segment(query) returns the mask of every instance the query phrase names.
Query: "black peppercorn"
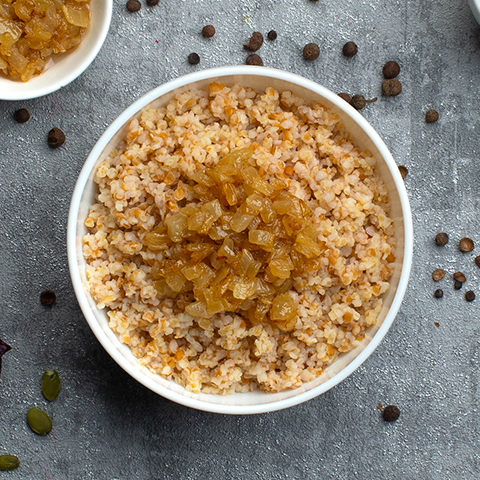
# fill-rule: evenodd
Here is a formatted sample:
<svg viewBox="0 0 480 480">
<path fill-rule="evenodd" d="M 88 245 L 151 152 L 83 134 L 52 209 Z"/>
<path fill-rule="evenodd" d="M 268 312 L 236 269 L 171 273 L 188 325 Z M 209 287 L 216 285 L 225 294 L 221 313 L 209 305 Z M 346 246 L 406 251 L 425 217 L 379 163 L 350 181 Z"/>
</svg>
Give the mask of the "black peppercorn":
<svg viewBox="0 0 480 480">
<path fill-rule="evenodd" d="M 389 61 L 384 65 L 383 70 L 383 74 L 385 79 L 390 79 L 394 78 L 398 76 L 400 72 L 400 68 L 397 62 L 393 61 Z"/>
<path fill-rule="evenodd" d="M 126 7 L 128 10 L 129 11 L 133 13 L 139 11 L 141 8 L 141 4 L 139 0 L 128 0 Z"/>
<path fill-rule="evenodd" d="M 50 306 L 56 301 L 56 295 L 53 291 L 49 290 L 46 290 L 42 292 L 40 296 L 40 300 L 43 305 Z"/>
<path fill-rule="evenodd" d="M 255 54 L 252 54 L 248 56 L 245 63 L 247 65 L 264 66 L 263 61 L 259 55 Z"/>
<path fill-rule="evenodd" d="M 400 94 L 402 90 L 402 86 L 400 82 L 395 78 L 391 79 L 387 79 L 383 81 L 382 86 L 382 93 L 386 96 L 396 96 Z"/>
<path fill-rule="evenodd" d="M 188 61 L 191 65 L 195 65 L 199 64 L 200 60 L 200 58 L 198 54 L 196 53 L 192 53 L 188 55 Z"/>
<path fill-rule="evenodd" d="M 463 283 L 457 280 L 454 280 L 454 289 L 456 290 L 460 290 L 462 288 L 463 284 Z"/>
<path fill-rule="evenodd" d="M 438 121 L 439 115 L 437 111 L 432 109 L 431 109 L 427 111 L 425 115 L 425 119 L 427 123 L 434 123 Z"/>
<path fill-rule="evenodd" d="M 146 0 L 147 5 L 153 7 L 151 6 L 155 6 L 158 5 L 159 1 L 160 0 Z"/>
<path fill-rule="evenodd" d="M 49 131 L 48 136 L 48 143 L 50 147 L 55 148 L 56 148 L 64 144 L 66 138 L 64 132 L 56 127 Z"/>
<path fill-rule="evenodd" d="M 306 60 L 311 61 L 316 60 L 319 56 L 320 51 L 318 45 L 314 43 L 310 43 L 306 45 L 305 46 L 303 50 L 303 55 Z"/>
<path fill-rule="evenodd" d="M 19 123 L 25 123 L 30 119 L 30 115 L 27 109 L 23 108 L 21 108 L 14 113 L 14 119 Z"/>
<path fill-rule="evenodd" d="M 480 267 L 480 255 L 475 258 L 475 262 L 478 267 Z"/>
<path fill-rule="evenodd" d="M 264 38 L 263 40 L 263 35 L 259 32 L 253 32 L 253 33 L 248 43 L 244 45 L 244 49 L 253 52 L 255 52 L 260 49 L 263 44 Z"/>
<path fill-rule="evenodd" d="M 399 417 L 400 415 L 400 411 L 398 407 L 394 405 L 390 405 L 386 406 L 383 412 L 383 417 L 385 421 L 390 422 L 396 421 Z"/>
<path fill-rule="evenodd" d="M 468 302 L 472 302 L 475 298 L 475 293 L 472 291 L 467 291 L 465 295 L 465 297 Z"/>
<path fill-rule="evenodd" d="M 434 291 L 434 294 L 435 298 L 442 298 L 443 296 L 443 290 L 439 289 L 438 289 Z"/>
<path fill-rule="evenodd" d="M 354 42 L 350 41 L 344 44 L 342 51 L 344 56 L 348 57 L 352 57 L 356 55 L 358 51 L 358 47 L 357 46 Z"/>
<path fill-rule="evenodd" d="M 216 32 L 215 27 L 211 25 L 206 25 L 202 30 L 202 35 L 206 38 L 210 38 L 214 36 Z"/>
<path fill-rule="evenodd" d="M 273 41 L 277 39 L 277 32 L 274 30 L 272 30 L 268 32 L 267 36 L 268 40 Z"/>
</svg>

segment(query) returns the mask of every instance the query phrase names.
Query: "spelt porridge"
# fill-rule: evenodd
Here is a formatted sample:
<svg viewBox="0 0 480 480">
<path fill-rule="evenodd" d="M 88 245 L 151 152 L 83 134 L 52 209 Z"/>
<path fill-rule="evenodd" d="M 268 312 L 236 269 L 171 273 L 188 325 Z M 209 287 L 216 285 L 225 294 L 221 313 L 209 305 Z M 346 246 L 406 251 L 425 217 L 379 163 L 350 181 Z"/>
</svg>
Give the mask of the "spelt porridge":
<svg viewBox="0 0 480 480">
<path fill-rule="evenodd" d="M 337 115 L 317 103 L 311 104 L 287 91 L 280 92 L 268 87 L 264 93 L 237 85 L 230 87 L 214 82 L 205 90 L 188 90 L 176 95 L 164 108 L 148 108 L 130 122 L 124 139 L 98 167 L 95 176 L 99 194 L 85 222 L 89 232 L 83 240 L 88 290 L 101 310 L 106 308 L 110 327 L 146 368 L 195 392 L 226 394 L 259 389 L 270 393 L 298 387 L 318 377 L 339 355 L 356 347 L 363 340 L 367 328 L 375 324 L 382 307 L 382 295 L 388 290 L 396 254 L 387 190 L 376 172 L 372 155 L 353 146 Z"/>
</svg>

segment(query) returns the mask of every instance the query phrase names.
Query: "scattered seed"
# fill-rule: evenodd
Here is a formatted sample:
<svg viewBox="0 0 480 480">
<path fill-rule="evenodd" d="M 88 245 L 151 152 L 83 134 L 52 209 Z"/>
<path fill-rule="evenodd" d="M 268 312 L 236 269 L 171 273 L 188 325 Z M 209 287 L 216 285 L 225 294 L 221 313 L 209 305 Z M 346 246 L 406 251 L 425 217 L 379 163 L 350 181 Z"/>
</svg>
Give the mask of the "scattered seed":
<svg viewBox="0 0 480 480">
<path fill-rule="evenodd" d="M 400 82 L 395 78 L 391 79 L 387 79 L 383 81 L 382 86 L 382 93 L 386 96 L 396 96 L 400 94 L 402 90 L 402 86 Z"/>
<path fill-rule="evenodd" d="M 434 322 L 434 324 L 437 328 L 440 327 L 440 323 L 438 322 Z"/>
<path fill-rule="evenodd" d="M 48 136 L 48 143 L 50 147 L 55 148 L 59 147 L 64 144 L 66 138 L 64 132 L 58 128 L 57 129 L 56 127 L 49 131 Z"/>
<path fill-rule="evenodd" d="M 400 415 L 400 411 L 398 407 L 394 405 L 390 405 L 386 406 L 383 412 L 383 417 L 385 421 L 390 422 L 396 421 L 399 417 Z"/>
<path fill-rule="evenodd" d="M 345 93 L 340 93 L 337 95 L 348 103 L 352 102 L 351 101 L 351 96 L 349 94 Z"/>
<path fill-rule="evenodd" d="M 153 7 L 151 6 L 155 6 L 158 5 L 159 1 L 160 0 L 146 0 L 147 5 Z"/>
<path fill-rule="evenodd" d="M 443 246 L 447 244 L 449 240 L 448 234 L 441 232 L 442 233 L 438 233 L 435 238 L 435 241 L 438 246 Z"/>
<path fill-rule="evenodd" d="M 383 408 L 382 402 L 381 404 L 380 401 L 377 407 L 379 410 L 382 410 Z"/>
<path fill-rule="evenodd" d="M 19 467 L 20 463 L 19 458 L 13 455 L 0 455 L 0 470 L 3 471 L 10 471 L 15 469 Z"/>
<path fill-rule="evenodd" d="M 398 167 L 401 175 L 404 180 L 408 174 L 408 169 L 404 166 L 402 165 Z"/>
<path fill-rule="evenodd" d="M 255 54 L 252 54 L 248 56 L 246 60 L 246 65 L 251 65 L 260 66 L 264 66 L 263 61 L 259 55 Z"/>
<path fill-rule="evenodd" d="M 136 12 L 140 10 L 141 8 L 141 4 L 139 0 L 128 0 L 126 7 L 129 12 Z"/>
<path fill-rule="evenodd" d="M 6 353 L 13 348 L 12 347 L 0 339 L 0 372 L 1 374 L 2 364 L 2 358 L 5 353 Z"/>
<path fill-rule="evenodd" d="M 463 283 L 457 280 L 454 280 L 454 289 L 456 290 L 460 290 L 462 288 L 463 284 Z"/>
<path fill-rule="evenodd" d="M 319 56 L 320 51 L 318 45 L 314 43 L 310 43 L 306 45 L 305 46 L 303 50 L 303 55 L 306 60 L 311 61 L 316 60 Z"/>
<path fill-rule="evenodd" d="M 253 32 L 251 37 L 248 43 L 244 45 L 244 49 L 253 52 L 255 52 L 260 49 L 263 44 L 264 39 L 262 34 L 259 32 Z"/>
<path fill-rule="evenodd" d="M 52 429 L 52 423 L 50 417 L 46 413 L 39 409 L 35 408 L 31 408 L 28 412 L 27 417 L 28 423 L 31 429 L 36 433 L 40 435 L 47 435 Z"/>
<path fill-rule="evenodd" d="M 200 60 L 200 58 L 198 54 L 196 53 L 192 53 L 188 55 L 188 61 L 191 65 L 195 65 L 199 64 Z"/>
<path fill-rule="evenodd" d="M 59 375 L 57 371 L 53 370 L 46 370 L 42 377 L 42 392 L 45 398 L 50 401 L 54 401 L 57 397 L 60 391 L 61 383 Z"/>
<path fill-rule="evenodd" d="M 446 272 L 442 269 L 438 268 L 432 273 L 432 277 L 435 282 L 439 281 L 445 277 Z"/>
<path fill-rule="evenodd" d="M 434 297 L 437 298 L 442 298 L 443 296 L 443 291 L 442 289 L 438 289 L 434 291 Z"/>
<path fill-rule="evenodd" d="M 462 252 L 469 252 L 473 250 L 474 249 L 474 245 L 473 241 L 469 238 L 467 237 L 465 237 L 461 239 L 459 243 L 459 247 Z"/>
<path fill-rule="evenodd" d="M 472 302 L 475 298 L 475 293 L 472 291 L 467 291 L 465 295 L 465 297 L 468 302 Z"/>
<path fill-rule="evenodd" d="M 350 41 L 344 44 L 342 51 L 343 55 L 347 57 L 352 57 L 356 55 L 358 51 L 358 47 L 357 46 L 354 42 Z"/>
<path fill-rule="evenodd" d="M 461 272 L 455 272 L 453 275 L 454 279 L 462 283 L 466 282 L 466 278 L 464 274 Z"/>
<path fill-rule="evenodd" d="M 42 292 L 40 296 L 40 300 L 43 305 L 49 306 L 53 304 L 56 300 L 56 295 L 53 291 L 49 290 L 46 290 Z"/>
<path fill-rule="evenodd" d="M 30 119 L 30 115 L 27 109 L 23 108 L 21 108 L 14 113 L 14 118 L 16 122 L 21 123 L 25 123 Z"/>
<path fill-rule="evenodd" d="M 385 79 L 390 79 L 394 78 L 398 76 L 400 72 L 400 68 L 397 62 L 393 61 L 389 61 L 384 65 L 383 70 L 383 74 Z"/>
<path fill-rule="evenodd" d="M 202 30 L 202 35 L 206 38 L 210 38 L 214 36 L 216 32 L 215 27 L 212 25 L 206 25 Z"/>
<path fill-rule="evenodd" d="M 434 123 L 438 121 L 439 115 L 437 111 L 432 109 L 431 109 L 427 111 L 425 115 L 425 119 L 427 123 Z"/>
<path fill-rule="evenodd" d="M 478 267 L 480 267 L 480 255 L 475 258 L 475 262 Z"/>
<path fill-rule="evenodd" d="M 268 32 L 267 36 L 268 40 L 273 41 L 277 39 L 277 32 L 274 30 L 272 30 Z"/>
</svg>

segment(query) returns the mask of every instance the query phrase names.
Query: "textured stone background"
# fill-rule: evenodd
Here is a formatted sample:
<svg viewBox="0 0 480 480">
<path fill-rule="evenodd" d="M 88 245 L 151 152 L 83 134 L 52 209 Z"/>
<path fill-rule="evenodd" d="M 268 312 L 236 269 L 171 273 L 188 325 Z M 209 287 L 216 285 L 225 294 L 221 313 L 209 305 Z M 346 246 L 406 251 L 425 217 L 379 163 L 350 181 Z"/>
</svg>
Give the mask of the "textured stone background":
<svg viewBox="0 0 480 480">
<path fill-rule="evenodd" d="M 97 59 L 82 76 L 61 91 L 36 100 L 0 103 L 0 337 L 15 348 L 4 357 L 0 394 L 0 453 L 9 452 L 21 457 L 22 467 L 0 478 L 45 480 L 76 479 L 232 480 L 237 479 L 478 479 L 480 475 L 479 437 L 480 273 L 472 258 L 480 253 L 480 145 L 480 29 L 464 0 L 410 2 L 402 0 L 277 0 L 160 0 L 160 5 L 129 15 L 122 1 L 116 0 L 110 33 Z M 265 33 L 274 27 L 278 32 L 278 41 L 264 44 L 260 52 L 265 64 L 301 74 L 335 90 L 379 96 L 382 63 L 393 58 L 401 64 L 402 95 L 393 99 L 381 98 L 362 112 L 381 134 L 399 164 L 407 165 L 410 173 L 406 180 L 412 206 L 415 231 L 415 254 L 410 284 L 401 310 L 389 334 L 369 360 L 343 383 L 308 403 L 277 413 L 246 417 L 223 416 L 191 410 L 165 400 L 138 384 L 111 360 L 91 333 L 76 301 L 68 274 L 65 235 L 69 200 L 84 159 L 105 128 L 128 105 L 155 86 L 196 69 L 243 63 L 246 55 L 241 46 L 255 29 Z M 471 305 L 464 300 L 464 291 L 454 291 L 449 277 L 441 281 L 446 296 L 435 301 L 430 273 L 440 265 L 451 273 L 462 269 L 468 277 L 467 286 L 478 294 Z M 45 439 L 32 434 L 25 422 L 29 406 L 44 408 L 54 419 L 54 429 Z M 51 404 L 42 399 L 39 380 L 45 368 L 57 368 L 64 382 L 60 397 Z M 384 423 L 377 408 L 378 402 L 398 404 L 403 413 L 395 424 Z M 49 150 L 45 135 L 54 125 L 63 129 L 68 137 L 64 148 Z M 313 40 L 321 46 L 320 59 L 308 64 L 300 57 L 303 46 Z M 57 291 L 57 304 L 48 310 L 39 303 L 39 293 L 47 287 Z M 460 254 L 456 241 L 468 235 L 479 245 L 472 254 Z M 25 125 L 15 124 L 11 114 L 19 107 L 29 108 L 33 118 Z M 341 56 L 341 46 L 349 39 L 359 44 L 359 54 L 351 60 Z M 433 244 L 433 236 L 442 229 L 451 235 L 451 242 L 441 250 Z M 436 125 L 425 125 L 424 112 L 434 106 L 441 114 Z M 218 28 L 214 39 L 203 39 L 199 31 L 209 22 Z M 192 68 L 185 59 L 192 50 L 201 54 L 201 64 Z"/>
</svg>

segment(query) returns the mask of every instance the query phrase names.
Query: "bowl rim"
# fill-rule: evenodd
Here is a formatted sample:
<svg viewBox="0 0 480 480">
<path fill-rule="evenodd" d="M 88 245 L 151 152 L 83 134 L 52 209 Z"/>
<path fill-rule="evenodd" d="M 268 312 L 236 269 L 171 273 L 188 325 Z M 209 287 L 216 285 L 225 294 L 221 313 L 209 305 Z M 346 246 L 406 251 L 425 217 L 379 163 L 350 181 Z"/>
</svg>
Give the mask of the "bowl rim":
<svg viewBox="0 0 480 480">
<path fill-rule="evenodd" d="M 480 24 L 480 0 L 468 0 L 469 2 L 470 7 L 474 16 L 479 24 Z"/>
<path fill-rule="evenodd" d="M 89 66 L 97 56 L 105 41 L 109 30 L 112 18 L 113 0 L 102 0 L 105 4 L 101 22 L 98 29 L 97 37 L 93 46 L 77 63 L 75 68 L 71 69 L 68 74 L 60 77 L 46 86 L 38 87 L 31 91 L 15 92 L 10 92 L 4 89 L 0 90 L 0 100 L 11 101 L 29 100 L 44 96 L 54 92 L 64 87 L 69 84 L 82 74 Z M 65 55 L 74 54 L 79 46 Z"/>
<path fill-rule="evenodd" d="M 128 373 L 146 387 L 168 399 L 185 406 L 209 412 L 225 414 L 251 414 L 264 413 L 284 409 L 307 401 L 325 392 L 345 379 L 359 367 L 373 352 L 387 333 L 399 309 L 407 287 L 411 267 L 413 251 L 413 229 L 411 212 L 406 189 L 398 168 L 387 147 L 379 135 L 361 114 L 330 90 L 299 75 L 277 69 L 253 66 L 230 66 L 204 70 L 179 77 L 161 85 L 142 96 L 121 113 L 105 131 L 89 154 L 77 180 L 70 205 L 67 229 L 67 239 L 68 261 L 72 283 L 82 311 L 91 329 L 101 344 L 114 360 Z M 82 283 L 77 260 L 76 233 L 80 201 L 91 171 L 106 146 L 113 136 L 125 123 L 145 106 L 159 97 L 171 91 L 197 81 L 219 78 L 233 75 L 254 75 L 284 80 L 313 91 L 327 99 L 355 120 L 375 144 L 391 172 L 400 200 L 404 225 L 404 255 L 398 287 L 389 310 L 382 324 L 363 351 L 338 373 L 322 384 L 307 391 L 286 399 L 254 405 L 227 405 L 204 402 L 181 394 L 168 389 L 150 379 L 126 359 L 111 342 L 96 320 L 88 303 L 86 291 Z"/>
</svg>

